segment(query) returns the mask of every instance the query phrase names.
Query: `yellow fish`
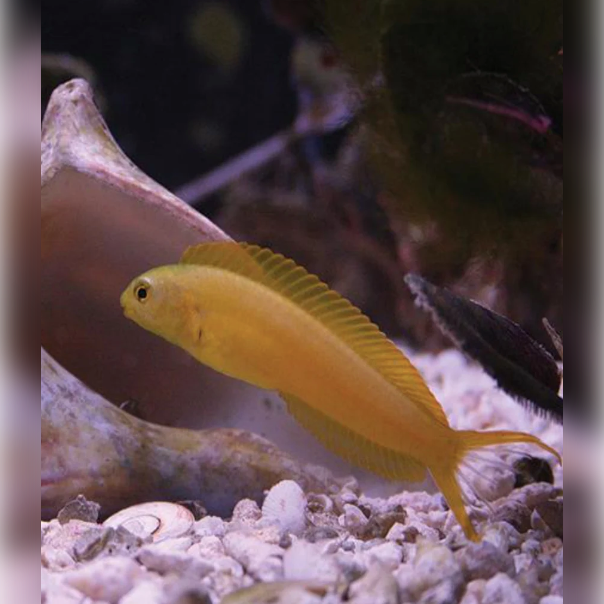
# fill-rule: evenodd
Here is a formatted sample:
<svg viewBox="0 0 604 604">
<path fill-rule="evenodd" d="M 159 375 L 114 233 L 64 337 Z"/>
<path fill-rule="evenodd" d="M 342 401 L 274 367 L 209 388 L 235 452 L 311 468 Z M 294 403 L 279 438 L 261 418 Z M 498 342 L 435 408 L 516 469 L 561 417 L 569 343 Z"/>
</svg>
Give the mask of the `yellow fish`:
<svg viewBox="0 0 604 604">
<path fill-rule="evenodd" d="M 536 444 L 561 460 L 560 455 L 533 435 L 517 432 L 456 430 L 450 427 L 445 413 L 415 368 L 398 348 L 356 307 L 293 261 L 262 247 L 232 242 L 212 242 L 188 248 L 179 264 L 155 268 L 134 279 L 120 298 L 126 316 L 144 328 L 178 346 L 203 363 L 224 374 L 279 393 L 296 419 L 326 446 L 350 462 L 392 480 L 423 481 L 428 469 L 469 539 L 479 540 L 464 506 L 465 492 L 460 486 L 464 468 L 472 467 L 472 451 L 486 446 L 519 442 Z"/>
</svg>

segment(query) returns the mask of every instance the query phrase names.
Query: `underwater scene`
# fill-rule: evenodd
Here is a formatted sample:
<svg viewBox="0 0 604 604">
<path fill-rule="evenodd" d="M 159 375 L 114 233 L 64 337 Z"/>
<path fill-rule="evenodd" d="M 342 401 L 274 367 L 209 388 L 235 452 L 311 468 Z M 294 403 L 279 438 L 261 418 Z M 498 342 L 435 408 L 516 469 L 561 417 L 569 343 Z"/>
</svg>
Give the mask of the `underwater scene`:
<svg viewBox="0 0 604 604">
<path fill-rule="evenodd" d="M 563 1 L 429 0 L 99 0 L 79 3 L 43 0 L 41 36 L 41 529 L 42 603 L 59 604 L 563 604 Z M 576 515 L 570 539 L 581 540 L 586 524 Z M 576 453 L 569 470 L 577 477 L 586 471 Z M 585 404 L 573 399 L 573 419 L 583 416 Z"/>
</svg>

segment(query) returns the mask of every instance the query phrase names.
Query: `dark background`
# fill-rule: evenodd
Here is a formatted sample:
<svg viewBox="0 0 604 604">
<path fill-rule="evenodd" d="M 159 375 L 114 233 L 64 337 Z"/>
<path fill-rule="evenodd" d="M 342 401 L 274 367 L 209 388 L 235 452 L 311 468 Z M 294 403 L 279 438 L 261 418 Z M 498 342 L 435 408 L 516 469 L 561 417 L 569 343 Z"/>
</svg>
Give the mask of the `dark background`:
<svg viewBox="0 0 604 604">
<path fill-rule="evenodd" d="M 173 189 L 204 173 L 235 154 L 266 138 L 290 123 L 295 114 L 296 98 L 289 76 L 289 55 L 292 43 L 291 36 L 272 22 L 262 3 L 255 0 L 174 0 L 170 2 L 154 0 L 94 0 L 86 3 L 69 0 L 43 0 L 40 7 L 44 16 L 41 26 L 43 53 L 67 53 L 85 60 L 94 69 L 104 102 L 103 112 L 113 134 L 126 154 L 149 175 L 168 188 Z M 191 38 L 190 29 L 198 11 L 217 5 L 228 12 L 239 27 L 243 40 L 239 58 L 234 66 L 227 70 L 201 50 Z"/>
</svg>

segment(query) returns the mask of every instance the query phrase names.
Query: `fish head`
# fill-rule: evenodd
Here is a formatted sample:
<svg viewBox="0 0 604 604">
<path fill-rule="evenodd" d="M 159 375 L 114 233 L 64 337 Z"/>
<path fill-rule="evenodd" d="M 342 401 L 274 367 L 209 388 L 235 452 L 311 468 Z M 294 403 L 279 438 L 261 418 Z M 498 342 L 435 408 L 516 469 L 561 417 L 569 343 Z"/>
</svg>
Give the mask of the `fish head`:
<svg viewBox="0 0 604 604">
<path fill-rule="evenodd" d="M 178 266 L 165 266 L 149 270 L 133 279 L 121 295 L 120 302 L 125 316 L 136 323 L 141 327 L 172 342 L 181 341 L 184 333 L 189 331 L 187 323 L 190 306 L 185 299 L 186 295 L 180 285 L 176 273 L 180 272 Z"/>
</svg>

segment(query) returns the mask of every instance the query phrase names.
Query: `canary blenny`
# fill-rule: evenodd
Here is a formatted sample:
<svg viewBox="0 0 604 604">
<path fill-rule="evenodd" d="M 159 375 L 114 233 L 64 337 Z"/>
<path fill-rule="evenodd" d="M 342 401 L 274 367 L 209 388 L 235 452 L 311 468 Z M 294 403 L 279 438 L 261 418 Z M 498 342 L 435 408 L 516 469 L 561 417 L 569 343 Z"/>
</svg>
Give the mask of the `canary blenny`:
<svg viewBox="0 0 604 604">
<path fill-rule="evenodd" d="M 262 247 L 232 242 L 213 242 L 194 246 L 185 252 L 179 264 L 155 268 L 134 279 L 120 297 L 125 315 L 147 330 L 180 347 L 201 362 L 222 373 L 266 389 L 277 391 L 286 402 L 290 413 L 323 444 L 348 461 L 391 480 L 422 481 L 428 470 L 470 540 L 479 540 L 466 511 L 463 470 L 473 465 L 471 452 L 486 446 L 514 443 L 533 443 L 562 460 L 557 452 L 530 434 L 506 431 L 483 432 L 451 429 L 444 411 L 408 358 L 358 309 L 296 263 Z"/>
</svg>

